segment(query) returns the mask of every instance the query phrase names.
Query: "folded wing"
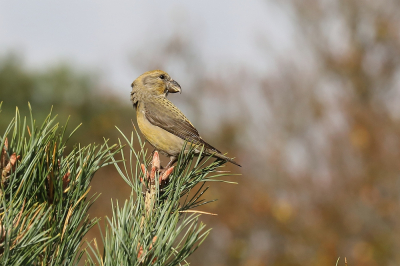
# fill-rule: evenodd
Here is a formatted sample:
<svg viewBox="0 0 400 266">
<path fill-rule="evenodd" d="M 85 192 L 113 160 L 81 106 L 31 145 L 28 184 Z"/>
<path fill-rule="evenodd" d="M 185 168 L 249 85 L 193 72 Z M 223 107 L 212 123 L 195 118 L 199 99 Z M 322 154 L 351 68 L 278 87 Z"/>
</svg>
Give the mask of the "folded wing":
<svg viewBox="0 0 400 266">
<path fill-rule="evenodd" d="M 190 122 L 183 114 L 178 108 L 165 98 L 158 98 L 153 101 L 146 102 L 145 107 L 145 114 L 150 123 L 163 129 L 185 140 L 194 144 L 200 145 L 204 145 L 205 149 L 210 150 L 207 152 L 215 152 L 219 153 L 221 152 L 207 143 L 201 138 L 198 132 Z"/>
</svg>

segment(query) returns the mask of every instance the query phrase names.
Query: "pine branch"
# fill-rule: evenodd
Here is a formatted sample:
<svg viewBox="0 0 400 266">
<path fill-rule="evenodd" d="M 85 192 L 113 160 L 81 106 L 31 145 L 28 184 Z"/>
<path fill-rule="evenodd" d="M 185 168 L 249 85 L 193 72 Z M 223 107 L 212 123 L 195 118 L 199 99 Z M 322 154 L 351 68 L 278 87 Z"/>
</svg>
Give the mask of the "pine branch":
<svg viewBox="0 0 400 266">
<path fill-rule="evenodd" d="M 0 202 L 0 265 L 76 265 L 83 254 L 80 250 L 81 241 L 90 228 L 97 222 L 97 218 L 89 219 L 86 213 L 96 197 L 87 198 L 87 194 L 90 189 L 90 183 L 96 171 L 108 163 L 115 152 L 106 143 L 102 145 L 90 145 L 83 147 L 77 145 L 70 153 L 65 155 L 66 144 L 64 140 L 65 128 L 56 123 L 56 117 L 49 113 L 42 125 L 38 127 L 31 112 L 29 126 L 25 118 L 21 119 L 17 107 L 15 116 L 0 139 L 0 159 L 1 179 Z"/>
<path fill-rule="evenodd" d="M 108 225 L 102 238 L 104 249 L 101 253 L 97 247 L 97 242 L 88 245 L 86 265 L 188 265 L 187 259 L 203 242 L 211 230 L 198 220 L 202 214 L 209 214 L 193 208 L 212 202 L 202 199 L 209 187 L 205 187 L 206 182 L 211 181 L 226 182 L 217 178 L 228 175 L 228 173 L 217 173 L 218 169 L 223 166 L 224 162 L 219 160 L 212 162 L 200 154 L 196 159 L 194 150 L 184 154 L 184 147 L 175 166 L 168 169 L 160 170 L 160 162 L 157 151 L 153 156 L 150 171 L 144 167 L 150 163 L 146 159 L 148 151 L 144 149 L 144 145 L 136 131 L 136 135 L 141 148 L 138 152 L 133 148 L 134 138 L 133 131 L 129 139 L 122 133 L 123 137 L 130 149 L 127 157 L 121 149 L 122 162 L 118 163 L 113 157 L 114 165 L 121 176 L 132 189 L 131 197 L 120 207 L 118 202 L 113 203 L 113 214 L 111 218 L 107 218 Z M 194 190 L 199 183 L 202 183 L 198 189 Z"/>
</svg>

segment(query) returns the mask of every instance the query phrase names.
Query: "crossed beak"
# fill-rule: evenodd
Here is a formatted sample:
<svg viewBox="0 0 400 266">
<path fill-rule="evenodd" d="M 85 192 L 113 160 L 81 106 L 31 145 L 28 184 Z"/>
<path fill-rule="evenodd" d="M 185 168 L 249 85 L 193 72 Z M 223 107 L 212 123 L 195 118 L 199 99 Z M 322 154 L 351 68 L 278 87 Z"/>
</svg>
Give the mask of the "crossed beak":
<svg viewBox="0 0 400 266">
<path fill-rule="evenodd" d="M 175 80 L 171 80 L 168 84 L 167 88 L 169 93 L 175 93 L 180 92 L 181 94 L 181 87 Z"/>
</svg>

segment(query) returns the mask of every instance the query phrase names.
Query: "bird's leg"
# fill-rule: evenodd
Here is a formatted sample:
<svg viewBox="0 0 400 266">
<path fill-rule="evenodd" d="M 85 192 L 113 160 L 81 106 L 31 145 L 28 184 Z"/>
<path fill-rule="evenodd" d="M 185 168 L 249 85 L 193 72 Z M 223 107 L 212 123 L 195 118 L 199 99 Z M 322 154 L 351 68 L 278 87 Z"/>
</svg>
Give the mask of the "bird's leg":
<svg viewBox="0 0 400 266">
<path fill-rule="evenodd" d="M 166 169 L 170 168 L 177 160 L 177 157 L 175 156 L 171 156 L 169 157 L 170 159 L 169 163 L 165 166 L 166 167 L 160 166 L 161 172 L 162 173 L 166 171 Z"/>
<path fill-rule="evenodd" d="M 176 156 L 172 156 L 171 155 L 170 160 L 169 162 L 165 168 L 166 169 L 170 168 L 177 160 L 177 157 Z"/>
<path fill-rule="evenodd" d="M 150 158 L 153 158 L 154 154 L 157 150 L 158 149 L 154 148 L 150 155 Z M 148 166 L 152 163 L 151 159 L 147 165 Z"/>
</svg>

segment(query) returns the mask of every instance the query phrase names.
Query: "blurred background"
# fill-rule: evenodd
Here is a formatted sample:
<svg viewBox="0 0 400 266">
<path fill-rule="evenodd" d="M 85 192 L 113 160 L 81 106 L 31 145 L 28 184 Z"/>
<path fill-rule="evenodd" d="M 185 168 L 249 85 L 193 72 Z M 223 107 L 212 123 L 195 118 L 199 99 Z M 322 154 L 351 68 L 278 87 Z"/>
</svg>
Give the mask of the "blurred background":
<svg viewBox="0 0 400 266">
<path fill-rule="evenodd" d="M 135 121 L 135 113 L 129 100 L 130 83 L 144 71 L 160 68 L 168 72 L 183 87 L 183 94 L 168 96 L 188 117 L 207 141 L 236 159 L 244 167 L 226 166 L 230 170 L 243 176 L 229 178 L 240 185 L 213 184 L 206 197 L 218 201 L 200 209 L 213 212 L 219 216 L 201 218 L 214 230 L 190 260 L 193 265 L 335 265 L 337 258 L 341 256 L 340 266 L 347 256 L 348 265 L 400 265 L 400 115 L 400 2 L 396 0 L 290 0 L 214 1 L 112 1 L 76 0 L 56 1 L 5 1 L 0 4 L 0 100 L 4 103 L 0 118 L 0 133 L 4 132 L 17 106 L 27 115 L 27 101 L 32 104 L 35 117 L 42 121 L 52 107 L 62 123 L 71 115 L 69 131 L 84 122 L 70 143 L 102 143 L 105 136 L 115 143 L 120 135 L 114 126 L 119 126 L 128 136 L 132 130 L 131 118 Z M 92 190 L 103 194 L 91 209 L 91 216 L 111 215 L 111 198 L 123 201 L 129 197 L 129 188 L 110 165 L 95 176 Z M 88 240 L 99 236 L 96 228 L 88 236 Z"/>
</svg>

